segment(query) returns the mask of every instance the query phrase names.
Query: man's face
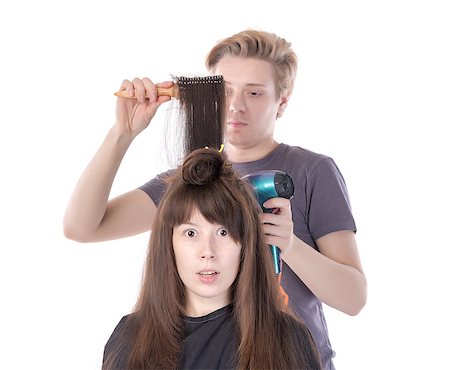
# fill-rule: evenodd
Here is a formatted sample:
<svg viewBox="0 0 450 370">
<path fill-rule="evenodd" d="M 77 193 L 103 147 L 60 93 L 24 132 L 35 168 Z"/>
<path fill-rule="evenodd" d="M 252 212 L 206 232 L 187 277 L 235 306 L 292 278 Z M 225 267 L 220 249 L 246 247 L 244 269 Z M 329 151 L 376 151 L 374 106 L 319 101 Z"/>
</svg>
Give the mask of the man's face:
<svg viewBox="0 0 450 370">
<path fill-rule="evenodd" d="M 277 98 L 273 67 L 269 62 L 253 58 L 245 58 L 233 56 L 225 56 L 219 61 L 214 73 L 224 77 L 227 100 L 227 114 L 225 134 L 228 144 L 240 149 L 246 149 L 273 144 L 273 134 L 277 113 L 283 109 L 284 97 Z"/>
</svg>

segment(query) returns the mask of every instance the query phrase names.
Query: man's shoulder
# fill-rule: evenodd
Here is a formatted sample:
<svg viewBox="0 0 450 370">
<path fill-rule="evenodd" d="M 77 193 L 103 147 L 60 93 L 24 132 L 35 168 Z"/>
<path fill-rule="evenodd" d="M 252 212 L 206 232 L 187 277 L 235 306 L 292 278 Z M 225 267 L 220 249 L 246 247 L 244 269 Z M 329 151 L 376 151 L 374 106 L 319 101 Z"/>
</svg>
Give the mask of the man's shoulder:
<svg viewBox="0 0 450 370">
<path fill-rule="evenodd" d="M 331 163 L 333 162 L 332 158 L 324 154 L 318 153 L 308 149 L 299 146 L 295 146 L 284 144 L 280 144 L 278 152 L 274 159 L 280 163 L 288 164 L 299 169 L 301 168 L 311 170 L 315 168 L 323 163 Z"/>
<path fill-rule="evenodd" d="M 324 154 L 319 153 L 299 146 L 295 146 L 281 143 L 279 146 L 281 156 L 293 157 L 301 159 L 306 159 L 310 161 L 319 161 L 329 159 L 330 157 Z"/>
</svg>

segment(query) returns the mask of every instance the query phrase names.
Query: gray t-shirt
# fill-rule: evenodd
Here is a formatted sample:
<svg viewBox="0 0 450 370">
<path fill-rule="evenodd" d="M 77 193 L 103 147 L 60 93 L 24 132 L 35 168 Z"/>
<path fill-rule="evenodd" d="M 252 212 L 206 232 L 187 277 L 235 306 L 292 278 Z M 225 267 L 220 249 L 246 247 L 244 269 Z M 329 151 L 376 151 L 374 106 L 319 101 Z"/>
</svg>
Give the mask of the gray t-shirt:
<svg viewBox="0 0 450 370">
<path fill-rule="evenodd" d="M 356 232 L 356 226 L 352 213 L 348 194 L 345 182 L 337 166 L 331 158 L 299 147 L 295 147 L 284 144 L 279 144 L 276 149 L 263 159 L 250 162 L 233 164 L 233 168 L 243 176 L 253 172 L 265 170 L 280 170 L 289 174 L 293 180 L 295 189 L 291 204 L 294 226 L 294 234 L 314 249 L 318 250 L 315 240 L 329 233 L 342 230 L 351 230 Z M 292 309 L 302 318 L 312 334 L 321 356 L 324 369 L 334 369 L 331 359 L 334 355 L 328 336 L 328 331 L 322 307 L 322 303 L 306 286 L 287 264 L 283 262 L 282 269 L 282 285 L 289 298 L 289 303 Z M 168 175 L 166 171 L 139 188 L 146 192 L 158 206 L 166 187 L 163 179 Z"/>
</svg>

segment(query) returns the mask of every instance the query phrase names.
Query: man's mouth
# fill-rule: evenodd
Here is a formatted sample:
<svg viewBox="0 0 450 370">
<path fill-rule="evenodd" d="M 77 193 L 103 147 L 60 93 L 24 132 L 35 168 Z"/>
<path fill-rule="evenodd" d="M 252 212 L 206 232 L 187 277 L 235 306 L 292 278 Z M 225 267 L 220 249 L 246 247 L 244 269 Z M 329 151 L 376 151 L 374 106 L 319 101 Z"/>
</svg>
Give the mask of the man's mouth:
<svg viewBox="0 0 450 370">
<path fill-rule="evenodd" d="M 232 127 L 233 128 L 238 128 L 246 126 L 247 124 L 243 122 L 239 121 L 234 121 L 234 120 L 232 121 L 228 121 L 228 126 Z"/>
</svg>

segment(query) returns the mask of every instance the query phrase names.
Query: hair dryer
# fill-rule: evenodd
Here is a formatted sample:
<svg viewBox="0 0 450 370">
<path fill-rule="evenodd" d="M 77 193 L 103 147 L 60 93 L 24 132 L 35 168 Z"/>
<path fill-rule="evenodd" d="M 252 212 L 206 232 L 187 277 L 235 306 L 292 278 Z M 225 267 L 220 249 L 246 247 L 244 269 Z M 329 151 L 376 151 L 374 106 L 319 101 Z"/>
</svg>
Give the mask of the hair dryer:
<svg viewBox="0 0 450 370">
<path fill-rule="evenodd" d="M 290 200 L 294 193 L 294 187 L 292 179 L 287 173 L 277 170 L 270 170 L 266 171 L 261 171 L 250 173 L 242 178 L 247 180 L 253 188 L 254 192 L 259 203 L 264 213 L 272 213 L 275 209 L 264 208 L 263 203 L 269 199 L 277 197 L 282 197 Z M 275 272 L 276 276 L 279 276 L 281 272 L 281 266 L 280 251 L 278 247 L 270 245 L 271 252 L 273 257 Z"/>
</svg>

